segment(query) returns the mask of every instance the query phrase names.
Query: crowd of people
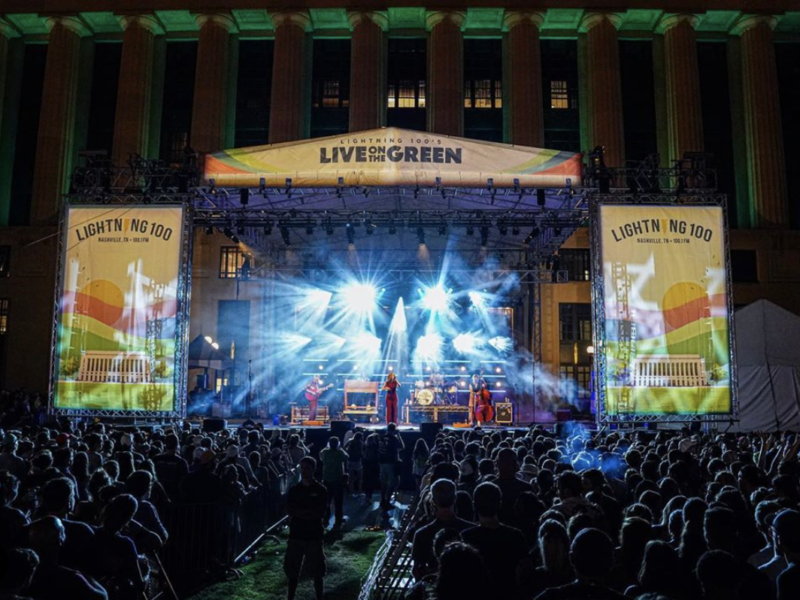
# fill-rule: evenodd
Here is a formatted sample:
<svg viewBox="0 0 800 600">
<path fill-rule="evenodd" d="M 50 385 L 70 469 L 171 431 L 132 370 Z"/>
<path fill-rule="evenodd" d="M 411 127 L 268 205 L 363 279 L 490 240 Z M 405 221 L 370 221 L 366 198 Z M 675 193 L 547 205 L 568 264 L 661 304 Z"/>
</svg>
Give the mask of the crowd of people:
<svg viewBox="0 0 800 600">
<path fill-rule="evenodd" d="M 525 600 L 614 600 L 631 597 L 649 600 L 797 600 L 800 596 L 800 435 L 747 435 L 668 432 L 577 431 L 563 438 L 536 426 L 519 438 L 510 432 L 473 430 L 440 432 L 430 447 L 420 440 L 413 455 L 427 457 L 419 482 L 418 512 L 411 527 L 414 586 L 407 592 L 408 599 L 456 600 L 485 597 Z"/>
<path fill-rule="evenodd" d="M 150 574 L 157 565 L 159 550 L 169 542 L 169 533 L 161 518 L 168 504 L 241 503 L 246 495 L 288 479 L 308 451 L 301 436 L 283 431 L 266 432 L 259 428 L 206 433 L 188 424 L 175 428 L 125 429 L 98 422 L 64 420 L 43 427 L 36 419 L 35 397 L 20 392 L 0 395 L 0 591 L 0 598 L 92 600 L 139 597 L 148 586 Z"/>
</svg>

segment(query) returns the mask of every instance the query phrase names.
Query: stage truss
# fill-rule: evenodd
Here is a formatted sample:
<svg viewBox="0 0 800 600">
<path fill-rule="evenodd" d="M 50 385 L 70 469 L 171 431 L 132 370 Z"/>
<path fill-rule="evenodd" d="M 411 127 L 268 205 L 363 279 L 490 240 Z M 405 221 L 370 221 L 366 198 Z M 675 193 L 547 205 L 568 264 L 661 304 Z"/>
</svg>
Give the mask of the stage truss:
<svg viewBox="0 0 800 600">
<path fill-rule="evenodd" d="M 333 270 L 324 258 L 309 252 L 300 263 L 286 260 L 286 233 L 316 230 L 326 233 L 354 228 L 369 236 L 374 231 L 426 230 L 478 232 L 483 241 L 487 230 L 495 242 L 490 251 L 498 267 L 482 271 L 481 277 L 498 278 L 514 273 L 518 278 L 521 294 L 529 297 L 531 352 L 536 363 L 542 360 L 541 285 L 569 282 L 566 271 L 558 269 L 557 251 L 579 227 L 591 225 L 600 204 L 654 204 L 725 205 L 725 195 L 716 193 L 716 174 L 700 155 L 675 162 L 670 168 L 659 168 L 657 156 L 628 167 L 608 169 L 592 155 L 584 180 L 560 189 L 493 188 L 489 179 L 485 188 L 447 188 L 439 186 L 299 188 L 287 187 L 224 188 L 199 180 L 196 156 L 188 153 L 182 166 L 133 157 L 125 167 L 114 166 L 102 156 L 87 153 L 84 165 L 76 168 L 65 204 L 181 204 L 186 206 L 182 258 L 185 277 L 180 288 L 181 339 L 186 341 L 180 351 L 184 370 L 188 344 L 188 306 L 190 297 L 193 228 L 221 231 L 236 242 L 241 241 L 261 256 L 266 266 L 251 270 L 249 278 L 284 279 Z M 624 415 L 612 419 L 603 413 L 601 401 L 597 416 L 599 424 L 649 422 L 732 421 L 736 416 Z M 185 369 L 181 397 L 173 415 L 143 411 L 60 411 L 68 415 L 139 418 L 178 418 L 186 415 Z M 596 320 L 602 297 L 602 271 L 597 236 L 592 236 L 593 271 L 592 290 L 594 343 L 597 348 L 603 323 Z M 382 267 L 400 281 L 411 280 L 427 271 L 402 260 Z M 502 234 L 508 229 L 528 233 L 523 244 L 502 244 Z M 465 268 L 461 272 L 465 277 L 475 275 L 475 269 Z M 732 393 L 735 404 L 735 369 L 732 369 Z M 52 329 L 55 353 L 57 315 Z M 487 253 L 483 242 L 479 259 L 485 260 Z M 62 270 L 59 265 L 56 284 L 61 285 Z M 595 353 L 595 370 L 602 357 Z M 533 403 L 537 402 L 534 378 Z M 730 297 L 730 273 L 728 269 L 728 293 Z M 430 275 L 440 272 L 432 265 Z M 731 326 L 731 352 L 734 342 Z"/>
<path fill-rule="evenodd" d="M 713 190 L 700 189 L 681 194 L 668 194 L 660 193 L 640 194 L 620 193 L 594 194 L 591 199 L 590 219 L 591 223 L 592 299 L 593 341 L 595 351 L 594 379 L 598 409 L 597 420 L 599 425 L 654 423 L 693 423 L 724 424 L 738 421 L 738 382 L 736 373 L 734 320 L 732 316 L 733 303 L 726 199 L 726 195 L 717 193 Z M 731 395 L 731 414 L 716 414 L 690 415 L 683 414 L 665 415 L 639 414 L 608 414 L 605 410 L 605 387 L 602 383 L 606 369 L 606 362 L 602 334 L 605 330 L 604 287 L 606 283 L 603 270 L 599 210 L 602 205 L 641 205 L 664 206 L 717 206 L 722 208 L 724 218 L 722 231 L 724 240 L 726 297 L 729 312 L 728 325 L 729 350 L 731 359 L 730 367 Z"/>
</svg>

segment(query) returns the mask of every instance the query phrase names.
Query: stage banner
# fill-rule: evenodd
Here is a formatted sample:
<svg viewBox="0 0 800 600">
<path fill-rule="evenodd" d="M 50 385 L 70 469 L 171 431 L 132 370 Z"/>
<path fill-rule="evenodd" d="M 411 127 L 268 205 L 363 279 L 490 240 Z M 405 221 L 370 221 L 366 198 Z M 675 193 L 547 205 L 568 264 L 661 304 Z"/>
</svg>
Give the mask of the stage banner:
<svg viewBox="0 0 800 600">
<path fill-rule="evenodd" d="M 218 186 L 239 187 L 285 187 L 289 181 L 292 187 L 383 186 L 391 185 L 486 187 L 489 183 L 496 188 L 525 187 L 563 187 L 569 184 L 579 185 L 582 179 L 581 154 L 482 141 L 394 128 L 382 128 L 367 131 L 286 143 L 220 151 L 204 156 L 204 179 Z"/>
<path fill-rule="evenodd" d="M 598 347 L 604 367 L 600 373 L 605 413 L 609 415 L 718 415 L 732 413 L 731 375 L 730 318 L 723 210 L 715 206 L 656 206 L 604 205 L 599 207 L 602 274 L 602 330 L 598 331 Z"/>
<path fill-rule="evenodd" d="M 174 411 L 176 404 L 176 372 L 176 351 L 179 340 L 177 321 L 184 208 L 173 206 L 111 206 L 69 207 L 62 251 L 64 258 L 57 324 L 52 406 L 56 409 L 71 409 L 115 411 Z"/>
</svg>

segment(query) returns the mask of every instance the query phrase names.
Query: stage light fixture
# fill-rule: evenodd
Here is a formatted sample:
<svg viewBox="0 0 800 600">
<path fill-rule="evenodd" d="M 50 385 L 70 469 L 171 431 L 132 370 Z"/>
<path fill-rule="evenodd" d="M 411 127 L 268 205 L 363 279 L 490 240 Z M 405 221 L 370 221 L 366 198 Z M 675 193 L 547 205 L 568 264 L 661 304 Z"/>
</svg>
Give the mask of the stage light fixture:
<svg viewBox="0 0 800 600">
<path fill-rule="evenodd" d="M 471 236 L 474 235 L 474 228 L 472 225 L 468 225 L 466 228 L 466 234 L 467 236 Z"/>
<path fill-rule="evenodd" d="M 366 234 L 366 235 L 371 236 L 374 232 L 375 227 L 371 220 L 367 220 L 365 224 Z"/>
<path fill-rule="evenodd" d="M 453 341 L 453 347 L 461 354 L 467 354 L 475 351 L 479 345 L 478 339 L 471 333 L 467 332 L 458 335 Z"/>
<path fill-rule="evenodd" d="M 213 343 L 213 338 L 210 337 L 212 336 L 204 336 L 205 341 L 210 344 Z"/>
<path fill-rule="evenodd" d="M 525 239 L 523 243 L 528 244 L 532 243 L 535 238 L 539 236 L 539 230 L 538 226 L 534 226 L 528 236 Z"/>
<path fill-rule="evenodd" d="M 374 310 L 378 293 L 376 289 L 373 285 L 366 283 L 353 283 L 347 285 L 340 290 L 340 293 L 345 305 L 350 312 L 361 313 L 370 313 Z"/>
<path fill-rule="evenodd" d="M 391 235 L 395 235 L 397 232 L 396 226 L 395 225 L 393 221 L 390 222 L 389 230 L 389 234 Z"/>
<path fill-rule="evenodd" d="M 272 226 L 270 223 L 266 223 L 263 228 L 263 232 L 265 236 L 271 236 L 272 232 Z"/>
<path fill-rule="evenodd" d="M 290 234 L 289 229 L 286 227 L 281 227 L 280 230 L 281 235 L 284 243 L 287 248 L 291 245 Z"/>
<path fill-rule="evenodd" d="M 416 232 L 419 244 L 421 246 L 425 245 L 425 233 L 424 228 L 420 226 L 421 227 L 417 227 Z"/>
<path fill-rule="evenodd" d="M 495 348 L 499 352 L 504 352 L 510 350 L 512 343 L 510 338 L 502 336 L 496 336 L 488 341 L 489 345 Z"/>
<path fill-rule="evenodd" d="M 479 292 L 473 291 L 469 291 L 468 296 L 473 306 L 477 308 L 482 308 L 485 304 L 485 300 L 483 296 Z"/>
<path fill-rule="evenodd" d="M 438 235 L 442 236 L 446 235 L 447 231 L 447 225 L 445 224 L 440 224 L 437 229 Z"/>
<path fill-rule="evenodd" d="M 354 228 L 351 223 L 347 223 L 346 228 L 346 233 L 349 246 L 350 245 L 354 245 L 355 243 L 355 233 Z"/>
<path fill-rule="evenodd" d="M 305 229 L 306 234 L 309 235 L 313 235 L 314 231 L 314 229 L 313 225 L 307 225 Z"/>
<path fill-rule="evenodd" d="M 498 366 L 495 370 L 496 373 L 498 374 L 502 373 L 502 369 L 499 367 Z"/>
<path fill-rule="evenodd" d="M 417 344 L 417 353 L 420 358 L 433 361 L 437 360 L 441 352 L 442 340 L 438 333 L 430 333 L 419 338 Z M 432 370 L 429 366 L 426 370 Z"/>
<path fill-rule="evenodd" d="M 508 226 L 504 223 L 498 224 L 500 235 L 504 236 L 506 235 L 508 231 Z"/>
<path fill-rule="evenodd" d="M 559 227 L 555 227 L 554 230 L 554 235 L 556 236 L 560 236 L 562 232 L 562 229 Z"/>
<path fill-rule="evenodd" d="M 245 233 L 245 229 L 244 225 L 238 225 L 237 228 L 237 233 L 238 235 L 242 235 Z"/>
<path fill-rule="evenodd" d="M 266 179 L 262 177 L 262 178 L 259 179 L 259 191 L 261 195 L 265 197 L 266 195 Z"/>
<path fill-rule="evenodd" d="M 394 367 L 393 366 L 389 366 L 388 368 L 388 372 L 389 370 L 390 372 L 394 370 Z"/>
<path fill-rule="evenodd" d="M 210 226 L 206 226 L 204 229 L 206 235 L 212 235 L 214 231 L 212 226 L 208 225 Z"/>
<path fill-rule="evenodd" d="M 235 237 L 234 236 L 232 229 L 228 226 L 227 226 L 223 228 L 223 233 L 226 237 L 231 238 Z"/>
<path fill-rule="evenodd" d="M 501 386 L 501 382 L 499 381 L 497 382 L 496 382 L 495 386 L 496 388 L 500 388 Z"/>
<path fill-rule="evenodd" d="M 249 198 L 250 192 L 249 188 L 241 188 L 239 192 L 240 202 L 241 206 L 247 206 L 249 202 Z"/>
<path fill-rule="evenodd" d="M 442 285 L 436 285 L 422 290 L 422 303 L 424 307 L 432 312 L 444 312 L 449 309 L 450 301 L 450 297 L 448 293 Z"/>
<path fill-rule="evenodd" d="M 219 350 L 219 344 L 216 342 L 212 342 L 211 344 L 212 346 L 215 350 Z"/>
<path fill-rule="evenodd" d="M 318 365 L 318 369 L 321 371 L 325 370 L 324 369 L 324 366 L 322 365 Z"/>
<path fill-rule="evenodd" d="M 480 228 L 481 244 L 482 247 L 486 247 L 488 243 L 489 231 L 489 227 L 487 226 L 483 226 Z"/>
<path fill-rule="evenodd" d="M 518 226 L 514 226 L 512 229 L 512 235 L 517 236 L 520 234 L 520 229 Z"/>
<path fill-rule="evenodd" d="M 537 202 L 538 206 L 543 207 L 545 206 L 546 200 L 546 196 L 545 189 L 541 188 L 536 189 Z"/>
</svg>

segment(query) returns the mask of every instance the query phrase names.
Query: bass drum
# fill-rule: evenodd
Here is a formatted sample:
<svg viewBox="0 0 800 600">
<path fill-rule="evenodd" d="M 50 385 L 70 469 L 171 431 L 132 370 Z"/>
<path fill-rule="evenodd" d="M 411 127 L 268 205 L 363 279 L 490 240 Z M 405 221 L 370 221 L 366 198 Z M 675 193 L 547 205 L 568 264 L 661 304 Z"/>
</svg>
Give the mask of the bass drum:
<svg viewBox="0 0 800 600">
<path fill-rule="evenodd" d="M 428 406 L 433 404 L 434 398 L 434 394 L 432 390 L 428 389 L 424 389 L 416 393 L 415 399 L 417 404 L 424 406 Z"/>
</svg>

